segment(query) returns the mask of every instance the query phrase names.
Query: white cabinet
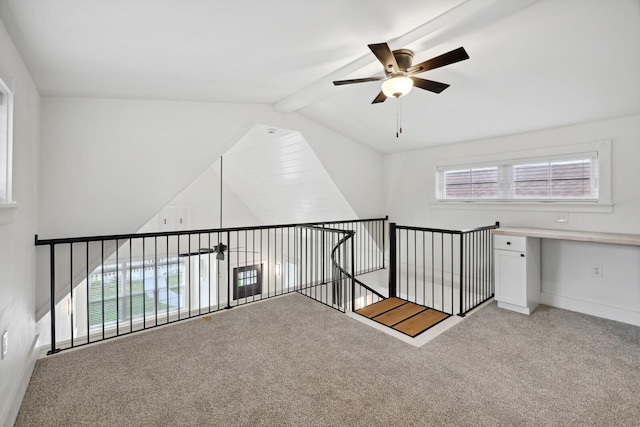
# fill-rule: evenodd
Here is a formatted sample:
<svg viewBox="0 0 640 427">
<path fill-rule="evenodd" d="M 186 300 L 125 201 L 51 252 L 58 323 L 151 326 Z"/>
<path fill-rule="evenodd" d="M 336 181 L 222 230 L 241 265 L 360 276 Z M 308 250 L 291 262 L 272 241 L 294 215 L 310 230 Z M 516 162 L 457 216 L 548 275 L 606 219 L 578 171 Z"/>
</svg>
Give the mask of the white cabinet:
<svg viewBox="0 0 640 427">
<path fill-rule="evenodd" d="M 536 307 L 540 300 L 540 239 L 524 236 L 494 235 L 495 292 L 495 298 L 498 302 L 499 307 L 525 314 L 530 314 Z"/>
</svg>

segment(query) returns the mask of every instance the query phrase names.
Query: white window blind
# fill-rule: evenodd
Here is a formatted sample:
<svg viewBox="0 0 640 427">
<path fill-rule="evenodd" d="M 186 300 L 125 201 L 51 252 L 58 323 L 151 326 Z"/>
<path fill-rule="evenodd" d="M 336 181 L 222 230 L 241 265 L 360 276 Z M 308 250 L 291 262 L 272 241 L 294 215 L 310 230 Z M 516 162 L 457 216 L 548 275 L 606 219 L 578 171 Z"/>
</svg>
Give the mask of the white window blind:
<svg viewBox="0 0 640 427">
<path fill-rule="evenodd" d="M 592 158 L 518 164 L 513 166 L 513 197 L 521 199 L 597 199 L 597 189 L 595 185 L 595 179 L 592 173 L 593 166 L 595 162 Z"/>
<path fill-rule="evenodd" d="M 445 198 L 450 199 L 495 199 L 498 195 L 498 167 L 479 167 L 481 168 L 458 169 L 444 172 L 445 186 Z"/>
</svg>

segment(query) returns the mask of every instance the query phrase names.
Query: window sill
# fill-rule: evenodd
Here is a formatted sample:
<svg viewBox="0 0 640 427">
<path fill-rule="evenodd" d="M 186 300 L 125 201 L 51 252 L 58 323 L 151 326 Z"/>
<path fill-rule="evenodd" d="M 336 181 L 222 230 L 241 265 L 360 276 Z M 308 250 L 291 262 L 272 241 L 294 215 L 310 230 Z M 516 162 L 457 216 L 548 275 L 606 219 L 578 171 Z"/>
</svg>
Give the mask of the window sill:
<svg viewBox="0 0 640 427">
<path fill-rule="evenodd" d="M 10 203 L 0 203 L 0 226 L 6 225 L 12 223 L 14 220 L 14 213 L 18 206 L 16 202 Z"/>
<path fill-rule="evenodd" d="M 557 212 L 600 213 L 613 213 L 613 204 L 609 203 L 577 202 L 529 202 L 507 201 L 498 202 L 494 201 L 432 201 L 429 206 L 433 209 L 481 210 L 525 211 Z"/>
</svg>

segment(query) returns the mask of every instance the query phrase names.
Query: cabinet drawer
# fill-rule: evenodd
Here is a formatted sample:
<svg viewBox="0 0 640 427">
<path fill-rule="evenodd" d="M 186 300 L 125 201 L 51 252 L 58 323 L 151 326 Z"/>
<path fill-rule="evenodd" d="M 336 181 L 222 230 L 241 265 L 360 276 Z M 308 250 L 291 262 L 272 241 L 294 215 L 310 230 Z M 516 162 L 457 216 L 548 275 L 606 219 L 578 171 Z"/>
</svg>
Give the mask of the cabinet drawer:
<svg viewBox="0 0 640 427">
<path fill-rule="evenodd" d="M 524 236 L 494 235 L 494 245 L 495 249 L 508 250 L 522 252 L 526 252 L 526 237 Z"/>
</svg>

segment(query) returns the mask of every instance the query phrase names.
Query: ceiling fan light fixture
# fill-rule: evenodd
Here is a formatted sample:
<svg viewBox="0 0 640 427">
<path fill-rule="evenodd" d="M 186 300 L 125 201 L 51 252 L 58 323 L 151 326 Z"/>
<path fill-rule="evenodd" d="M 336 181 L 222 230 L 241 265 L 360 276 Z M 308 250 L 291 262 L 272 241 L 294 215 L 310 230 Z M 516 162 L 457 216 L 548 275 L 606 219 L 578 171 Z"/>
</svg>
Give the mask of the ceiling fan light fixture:
<svg viewBox="0 0 640 427">
<path fill-rule="evenodd" d="M 411 78 L 402 75 L 389 78 L 382 83 L 382 91 L 385 96 L 398 98 L 403 96 L 409 93 L 413 86 L 413 82 Z"/>
</svg>

